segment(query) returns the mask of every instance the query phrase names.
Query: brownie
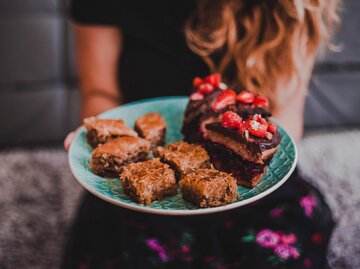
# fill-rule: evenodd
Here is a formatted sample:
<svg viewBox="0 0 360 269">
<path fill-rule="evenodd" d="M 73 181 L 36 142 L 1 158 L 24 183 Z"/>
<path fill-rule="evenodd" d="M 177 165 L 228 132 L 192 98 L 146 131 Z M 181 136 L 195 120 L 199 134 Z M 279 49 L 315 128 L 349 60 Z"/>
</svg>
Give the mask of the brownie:
<svg viewBox="0 0 360 269">
<path fill-rule="evenodd" d="M 132 129 L 126 126 L 123 120 L 104 119 L 100 119 L 96 117 L 91 117 L 84 119 L 84 124 L 87 129 L 86 137 L 89 144 L 94 148 L 101 144 L 105 143 L 111 139 L 119 137 L 124 136 L 138 137 L 137 133 Z"/>
<path fill-rule="evenodd" d="M 154 156 L 160 158 L 162 162 L 169 164 L 171 168 L 175 170 L 177 179 L 180 179 L 188 173 L 196 169 L 203 168 L 210 168 L 211 164 L 209 160 L 209 156 L 205 149 L 198 145 L 191 144 L 181 141 L 170 144 L 166 147 L 158 147 L 155 149 L 153 151 Z"/>
<path fill-rule="evenodd" d="M 158 113 L 148 113 L 139 118 L 135 121 L 135 129 L 139 136 L 147 140 L 151 143 L 151 148 L 155 148 L 155 147 L 164 145 L 165 143 L 166 129 L 166 124 L 164 120 L 160 114 Z"/>
<path fill-rule="evenodd" d="M 120 175 L 120 179 L 125 193 L 134 201 L 141 204 L 149 205 L 156 200 L 163 200 L 167 196 L 173 195 L 177 194 L 176 185 L 176 179 L 173 171 L 167 164 L 163 164 L 158 158 L 156 158 L 143 162 L 133 163 L 129 164 L 123 168 Z"/>
<path fill-rule="evenodd" d="M 150 151 L 150 143 L 142 138 L 136 137 L 125 136 L 116 138 L 98 146 L 92 153 L 92 159 L 90 165 L 94 173 L 101 176 L 112 178 L 118 177 L 121 170 L 122 166 L 126 165 L 132 162 L 136 162 L 146 160 Z"/>
<path fill-rule="evenodd" d="M 202 208 L 207 207 L 215 207 L 224 205 L 229 204 L 235 201 L 238 197 L 236 180 L 229 174 L 213 169 L 198 169 L 186 175 L 179 183 L 181 190 L 183 198 L 188 201 L 197 206 Z"/>
</svg>

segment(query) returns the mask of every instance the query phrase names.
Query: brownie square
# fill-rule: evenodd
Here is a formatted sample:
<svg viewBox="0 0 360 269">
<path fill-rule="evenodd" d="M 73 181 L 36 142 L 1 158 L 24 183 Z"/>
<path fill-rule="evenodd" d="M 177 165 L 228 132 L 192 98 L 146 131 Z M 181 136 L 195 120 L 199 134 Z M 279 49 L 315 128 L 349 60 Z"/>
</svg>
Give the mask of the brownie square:
<svg viewBox="0 0 360 269">
<path fill-rule="evenodd" d="M 94 148 L 101 144 L 105 143 L 111 139 L 123 136 L 127 136 L 138 137 L 137 133 L 132 129 L 126 126 L 123 120 L 101 119 L 94 117 L 90 117 L 85 119 L 84 120 L 84 124 L 87 129 L 86 137 L 89 144 Z"/>
<path fill-rule="evenodd" d="M 201 208 L 210 207 L 215 207 L 224 205 L 229 204 L 235 201 L 238 197 L 236 180 L 229 174 L 213 169 L 198 169 L 186 175 L 179 183 L 182 193 L 184 200 L 188 201 L 197 206 Z"/>
<path fill-rule="evenodd" d="M 163 164 L 159 159 L 155 158 L 144 162 L 133 163 L 123 167 L 120 178 L 125 193 L 130 196 L 133 201 L 142 204 L 149 205 L 156 200 L 163 200 L 167 196 L 173 195 L 177 194 L 176 185 L 176 179 L 173 171 L 167 164 Z"/>
<path fill-rule="evenodd" d="M 154 156 L 160 158 L 162 162 L 169 164 L 171 168 L 175 170 L 176 174 L 175 174 L 178 179 L 184 177 L 187 173 L 191 172 L 196 169 L 203 168 L 210 168 L 211 164 L 209 158 L 209 156 L 205 149 L 198 145 L 190 144 L 186 142 L 181 142 L 170 143 L 166 148 L 158 147 L 155 149 L 153 151 Z"/>
<path fill-rule="evenodd" d="M 121 170 L 122 166 L 126 165 L 132 162 L 134 162 L 146 160 L 150 151 L 150 143 L 142 138 L 136 137 L 125 136 L 110 140 L 105 143 L 100 145 L 93 151 L 90 166 L 95 174 L 111 178 L 118 177 Z"/>
<path fill-rule="evenodd" d="M 165 143 L 166 129 L 166 124 L 164 120 L 160 114 L 158 113 L 149 113 L 142 116 L 135 121 L 135 129 L 139 135 L 141 137 L 147 140 L 151 143 L 151 148 L 155 148 L 155 147 L 164 145 Z"/>
</svg>

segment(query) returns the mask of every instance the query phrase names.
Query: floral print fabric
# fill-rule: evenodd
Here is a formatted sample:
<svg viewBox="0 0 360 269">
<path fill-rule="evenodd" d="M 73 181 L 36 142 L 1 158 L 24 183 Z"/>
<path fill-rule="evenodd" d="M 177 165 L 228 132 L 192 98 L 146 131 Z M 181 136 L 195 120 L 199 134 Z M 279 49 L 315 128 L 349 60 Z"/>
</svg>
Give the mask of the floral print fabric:
<svg viewBox="0 0 360 269">
<path fill-rule="evenodd" d="M 220 269 L 243 268 L 326 268 L 326 252 L 329 239 L 334 225 L 330 211 L 319 192 L 305 181 L 295 172 L 283 187 L 263 199 L 248 206 L 225 212 L 203 216 L 181 217 L 159 216 L 128 211 L 104 202 L 93 196 L 86 194 L 65 251 L 63 268 L 79 268 L 83 269 L 98 268 L 116 269 L 121 268 L 209 268 Z"/>
</svg>

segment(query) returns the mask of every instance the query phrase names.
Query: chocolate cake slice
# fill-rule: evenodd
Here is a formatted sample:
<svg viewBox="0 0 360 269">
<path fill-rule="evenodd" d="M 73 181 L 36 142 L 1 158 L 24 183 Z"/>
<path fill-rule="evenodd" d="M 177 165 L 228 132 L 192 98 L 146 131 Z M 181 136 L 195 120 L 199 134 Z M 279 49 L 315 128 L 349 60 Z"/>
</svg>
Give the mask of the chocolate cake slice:
<svg viewBox="0 0 360 269">
<path fill-rule="evenodd" d="M 205 149 L 198 145 L 191 144 L 181 141 L 170 144 L 166 148 L 160 147 L 156 148 L 153 152 L 154 156 L 160 158 L 162 162 L 167 163 L 175 172 L 177 179 L 181 179 L 183 177 L 188 173 L 196 169 L 205 168 L 210 168 L 211 166 L 208 154 Z"/>
<path fill-rule="evenodd" d="M 234 112 L 226 112 L 222 117 L 222 122 L 218 121 L 206 124 L 204 129 L 205 147 L 208 152 L 214 167 L 218 169 L 232 174 L 236 179 L 238 184 L 250 187 L 254 187 L 259 183 L 266 172 L 267 167 L 271 159 L 276 152 L 281 138 L 274 124 L 268 122 L 259 115 L 255 115 L 244 121 Z"/>
<path fill-rule="evenodd" d="M 120 179 L 125 193 L 130 196 L 133 201 L 142 204 L 149 205 L 156 200 L 163 200 L 167 196 L 173 195 L 177 194 L 175 173 L 167 164 L 163 164 L 159 159 L 155 158 L 144 162 L 133 163 L 129 164 L 123 168 L 120 175 Z"/>
<path fill-rule="evenodd" d="M 158 113 L 149 113 L 142 116 L 135 121 L 135 129 L 139 135 L 141 137 L 147 140 L 151 143 L 151 148 L 154 148 L 158 146 L 162 146 L 165 144 L 166 128 L 166 124 L 164 120 L 160 114 Z"/>
<path fill-rule="evenodd" d="M 123 166 L 133 162 L 143 161 L 146 160 L 150 151 L 150 143 L 142 138 L 136 137 L 125 136 L 110 140 L 105 143 L 100 145 L 93 151 L 90 166 L 95 174 L 106 177 L 113 178 L 118 177 Z"/>
<path fill-rule="evenodd" d="M 179 183 L 182 193 L 183 198 L 188 201 L 201 208 L 208 207 L 215 207 L 225 205 L 234 202 L 238 197 L 236 180 L 229 174 L 212 169 L 198 169 L 186 175 Z"/>
<path fill-rule="evenodd" d="M 94 148 L 101 144 L 105 143 L 111 139 L 123 136 L 127 136 L 136 137 L 138 136 L 136 132 L 132 129 L 126 126 L 123 120 L 104 119 L 100 119 L 96 117 L 90 117 L 84 119 L 84 125 L 87 129 L 86 137 L 89 144 Z"/>
</svg>

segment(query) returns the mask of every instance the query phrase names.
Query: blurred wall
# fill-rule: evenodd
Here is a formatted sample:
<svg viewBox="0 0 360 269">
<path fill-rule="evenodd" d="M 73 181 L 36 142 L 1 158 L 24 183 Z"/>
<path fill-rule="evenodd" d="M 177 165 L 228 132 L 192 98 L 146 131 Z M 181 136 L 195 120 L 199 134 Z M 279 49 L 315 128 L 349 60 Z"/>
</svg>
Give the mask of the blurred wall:
<svg viewBox="0 0 360 269">
<path fill-rule="evenodd" d="M 0 7 L 0 146 L 12 144 L 36 144 L 48 142 L 61 142 L 66 133 L 78 125 L 79 105 L 74 61 L 73 36 L 70 23 L 66 19 L 65 0 L 0 0 Z M 306 126 L 313 127 L 347 125 L 360 125 L 360 36 L 358 32 L 360 28 L 360 0 L 345 0 L 343 14 L 343 25 L 336 39 L 344 46 L 343 52 L 337 54 L 329 53 L 323 61 L 317 65 L 311 84 L 311 89 L 306 108 Z"/>
</svg>

